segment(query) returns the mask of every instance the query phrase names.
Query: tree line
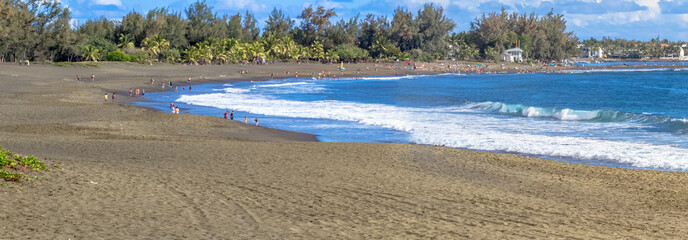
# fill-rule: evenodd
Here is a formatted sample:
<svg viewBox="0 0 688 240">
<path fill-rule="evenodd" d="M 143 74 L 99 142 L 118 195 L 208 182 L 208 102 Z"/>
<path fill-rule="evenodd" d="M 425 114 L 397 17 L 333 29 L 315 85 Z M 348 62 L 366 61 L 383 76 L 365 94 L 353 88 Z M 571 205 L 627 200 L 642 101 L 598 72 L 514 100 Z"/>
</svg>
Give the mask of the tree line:
<svg viewBox="0 0 688 240">
<path fill-rule="evenodd" d="M 369 14 L 336 21 L 337 12 L 320 6 L 308 6 L 296 17 L 300 20 L 298 24 L 279 9 L 273 9 L 262 30 L 253 14 L 247 11 L 229 15 L 219 15 L 203 0 L 195 2 L 181 12 L 173 12 L 166 8 L 156 8 L 144 14 L 134 11 L 130 12 L 117 22 L 103 18 L 91 19 L 74 28 L 70 24 L 70 11 L 57 0 L 0 0 L 0 61 L 32 60 L 37 61 L 94 61 L 103 60 L 116 61 L 215 64 L 271 60 L 294 61 L 310 60 L 325 62 L 372 60 L 410 60 L 433 61 L 439 59 L 458 59 L 497 60 L 505 49 L 519 47 L 524 50 L 524 58 L 532 60 L 558 60 L 578 55 L 578 40 L 573 32 L 566 32 L 566 22 L 561 14 L 550 13 L 541 17 L 534 14 L 509 14 L 504 10 L 484 14 L 473 21 L 469 31 L 453 33 L 455 23 L 445 15 L 441 7 L 428 3 L 415 12 L 399 7 L 391 17 Z"/>
<path fill-rule="evenodd" d="M 666 39 L 660 40 L 659 36 L 648 41 L 643 41 L 619 39 L 613 39 L 609 37 L 604 37 L 600 40 L 592 38 L 581 41 L 581 45 L 593 51 L 598 51 L 598 49 L 602 49 L 607 58 L 637 59 L 640 58 L 656 58 L 672 56 L 677 57 L 680 50 L 679 48 L 685 45 L 686 43 L 682 41 L 670 41 Z"/>
</svg>

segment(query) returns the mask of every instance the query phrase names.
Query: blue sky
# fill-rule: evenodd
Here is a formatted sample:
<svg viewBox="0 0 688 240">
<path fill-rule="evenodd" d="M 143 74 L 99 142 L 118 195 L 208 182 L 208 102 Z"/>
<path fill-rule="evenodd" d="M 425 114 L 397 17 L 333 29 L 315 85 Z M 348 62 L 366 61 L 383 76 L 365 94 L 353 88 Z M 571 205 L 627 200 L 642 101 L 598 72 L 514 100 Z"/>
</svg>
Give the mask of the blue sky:
<svg viewBox="0 0 688 240">
<path fill-rule="evenodd" d="M 443 7 L 447 16 L 451 17 L 457 25 L 455 31 L 469 30 L 471 20 L 483 12 L 498 11 L 503 7 L 510 12 L 533 12 L 543 15 L 553 9 L 557 13 L 563 13 L 568 23 L 568 30 L 574 31 L 579 38 L 587 39 L 591 37 L 600 38 L 604 36 L 629 39 L 646 40 L 659 36 L 674 41 L 688 41 L 688 0 L 516 0 L 434 0 L 430 1 L 414 0 L 315 0 L 311 1 L 287 0 L 207 0 L 206 3 L 213 7 L 216 13 L 231 15 L 248 10 L 254 14 L 262 26 L 273 7 L 280 8 L 293 18 L 305 7 L 312 4 L 335 9 L 339 18 L 349 18 L 359 13 L 363 16 L 369 13 L 391 16 L 395 7 L 400 6 L 416 12 L 424 3 L 431 2 Z M 189 0 L 151 1 L 131 0 L 60 0 L 72 10 L 72 18 L 79 23 L 83 23 L 87 19 L 103 16 L 107 18 L 121 20 L 122 16 L 132 10 L 144 13 L 156 7 L 166 7 L 172 10 L 181 12 L 195 1 Z"/>
</svg>

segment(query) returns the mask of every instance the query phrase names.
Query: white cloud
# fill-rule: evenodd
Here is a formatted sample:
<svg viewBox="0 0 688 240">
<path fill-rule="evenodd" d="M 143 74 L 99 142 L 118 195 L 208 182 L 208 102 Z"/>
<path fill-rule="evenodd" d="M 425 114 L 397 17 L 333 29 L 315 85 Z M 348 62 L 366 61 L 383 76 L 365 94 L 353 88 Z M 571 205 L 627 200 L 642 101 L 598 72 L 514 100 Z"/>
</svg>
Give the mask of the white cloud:
<svg viewBox="0 0 688 240">
<path fill-rule="evenodd" d="M 661 9 L 659 5 L 659 0 L 632 0 L 639 6 L 647 8 L 643 10 L 624 12 L 609 12 L 602 14 L 565 14 L 566 19 L 576 26 L 586 26 L 597 22 L 601 22 L 614 25 L 621 25 L 630 24 L 641 21 L 645 22 L 650 21 L 657 21 L 662 20 L 667 17 L 661 13 Z"/>
<path fill-rule="evenodd" d="M 76 19 L 72 19 L 74 18 L 70 19 L 69 24 L 72 29 L 77 29 L 79 25 L 79 21 Z"/>
<path fill-rule="evenodd" d="M 93 5 L 113 5 L 122 8 L 123 6 L 121 0 L 94 0 L 90 3 Z"/>
<path fill-rule="evenodd" d="M 320 0 L 319 5 L 322 6 L 327 9 L 330 8 L 341 8 L 343 7 L 342 3 L 331 1 L 330 1 L 324 0 L 326 1 L 321 1 Z"/>
<path fill-rule="evenodd" d="M 442 6 L 443 8 L 447 8 L 451 3 L 451 1 L 449 0 L 404 0 L 400 1 L 393 1 L 394 3 L 412 8 L 416 8 L 421 6 L 427 3 L 431 3 Z"/>
<path fill-rule="evenodd" d="M 515 0 L 458 0 L 450 2 L 451 4 L 467 10 L 475 12 L 479 11 L 479 6 L 485 3 L 495 2 L 504 5 L 506 8 L 515 9 L 517 5 L 520 6 L 534 7 L 535 8 L 539 7 L 542 2 L 550 2 L 550 0 L 533 0 L 529 1 Z M 416 0 L 409 0 L 412 1 L 418 1 Z"/>
<path fill-rule="evenodd" d="M 272 8 L 268 9 L 267 5 L 258 3 L 254 0 L 219 0 L 218 3 L 218 8 L 222 9 L 239 10 L 248 10 L 254 12 L 259 12 L 270 11 L 271 9 Z"/>
</svg>

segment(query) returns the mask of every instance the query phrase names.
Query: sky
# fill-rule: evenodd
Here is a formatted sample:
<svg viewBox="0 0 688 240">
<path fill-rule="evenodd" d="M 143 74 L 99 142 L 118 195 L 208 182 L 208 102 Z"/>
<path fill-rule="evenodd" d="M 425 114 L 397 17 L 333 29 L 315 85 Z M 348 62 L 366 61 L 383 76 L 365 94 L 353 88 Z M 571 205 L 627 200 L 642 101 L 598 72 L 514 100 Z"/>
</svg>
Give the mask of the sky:
<svg viewBox="0 0 688 240">
<path fill-rule="evenodd" d="M 443 7 L 447 16 L 453 19 L 456 24 L 455 32 L 469 30 L 471 20 L 485 12 L 499 11 L 503 6 L 508 12 L 546 14 L 552 9 L 557 13 L 562 13 L 567 21 L 567 31 L 574 31 L 577 36 L 582 39 L 607 37 L 640 40 L 644 41 L 658 37 L 675 41 L 688 41 L 688 0 L 434 0 L 428 1 L 416 0 L 245 0 L 206 0 L 216 13 L 233 15 L 239 12 L 251 11 L 260 23 L 261 29 L 273 8 L 280 8 L 289 16 L 294 18 L 306 7 L 310 5 L 334 8 L 337 13 L 337 19 L 348 19 L 360 13 L 363 18 L 368 13 L 391 16 L 397 7 L 403 7 L 415 13 L 426 3 L 432 3 Z M 118 21 L 127 13 L 134 10 L 144 14 L 151 9 L 165 7 L 176 12 L 182 12 L 196 0 L 145 1 L 139 0 L 61 0 L 72 12 L 73 24 L 83 23 L 88 19 L 102 17 Z"/>
</svg>

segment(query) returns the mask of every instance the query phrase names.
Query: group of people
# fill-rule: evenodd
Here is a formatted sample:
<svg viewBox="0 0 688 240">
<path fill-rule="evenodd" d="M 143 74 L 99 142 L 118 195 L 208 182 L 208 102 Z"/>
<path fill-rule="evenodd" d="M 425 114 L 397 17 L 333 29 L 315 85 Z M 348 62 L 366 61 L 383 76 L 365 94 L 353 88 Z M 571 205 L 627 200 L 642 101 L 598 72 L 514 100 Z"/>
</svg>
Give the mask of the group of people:
<svg viewBox="0 0 688 240">
<path fill-rule="evenodd" d="M 137 89 L 130 88 L 129 93 L 129 97 L 140 97 L 145 95 L 145 89 L 141 88 L 141 89 L 137 88 Z M 109 93 L 104 93 L 104 99 L 106 103 L 110 100 L 114 104 L 116 97 L 116 93 L 113 92 L 109 97 Z M 180 114 L 179 106 L 175 106 L 173 101 L 172 103 L 171 101 L 170 106 L 171 113 Z M 234 120 L 234 110 L 231 111 L 227 110 L 224 115 L 224 118 L 227 119 Z M 170 81 L 166 82 L 168 83 L 163 83 L 162 86 L 163 92 L 167 84 L 167 87 L 172 88 L 174 84 Z M 254 120 L 256 126 L 259 126 L 259 121 L 256 117 Z M 149 78 L 152 86 L 155 82 L 153 77 Z M 248 125 L 248 116 L 245 116 L 244 123 Z M 92 74 L 91 78 L 93 82 L 96 75 Z M 186 91 L 186 86 L 182 86 L 182 91 Z M 80 76 L 76 75 L 76 79 L 80 81 Z M 178 92 L 178 86 L 175 87 L 175 92 Z M 189 85 L 187 90 L 191 91 L 191 86 Z M 189 84 L 191 81 L 191 77 L 187 81 Z"/>
<path fill-rule="evenodd" d="M 180 113 L 179 107 L 174 105 L 174 103 L 172 102 L 170 103 L 171 113 L 178 114 Z"/>
<path fill-rule="evenodd" d="M 115 96 L 117 95 L 114 92 L 110 95 L 112 96 L 110 98 L 113 104 L 115 101 Z M 108 101 L 108 95 L 107 91 L 104 95 L 104 99 L 107 104 Z"/>
<path fill-rule="evenodd" d="M 91 76 L 91 80 L 92 82 L 95 81 L 95 74 L 92 74 Z M 78 81 L 80 81 L 81 80 L 80 75 L 76 75 L 77 82 Z"/>
<path fill-rule="evenodd" d="M 161 88 L 162 91 L 165 91 L 166 88 L 172 89 L 174 87 L 174 91 L 177 92 L 179 92 L 179 86 L 174 86 L 173 87 L 173 83 L 170 81 L 166 82 L 168 83 L 162 83 Z M 182 86 L 182 92 L 185 92 L 187 88 L 187 86 Z M 188 85 L 188 90 L 190 93 L 192 89 L 192 85 Z M 187 83 L 190 84 L 191 82 L 191 78 L 188 78 Z M 151 84 L 154 84 L 154 80 L 152 76 L 151 79 Z M 203 77 L 201 74 L 200 79 L 203 79 Z"/>
<path fill-rule="evenodd" d="M 145 96 L 145 89 L 141 88 L 141 89 L 138 88 L 134 90 L 135 89 L 130 88 L 129 92 L 129 96 L 132 97 L 140 97 Z"/>
<path fill-rule="evenodd" d="M 225 119 L 234 120 L 234 110 L 231 111 L 231 114 L 229 110 L 228 110 L 224 113 L 224 117 Z M 258 126 L 259 122 L 257 118 L 255 118 L 254 121 L 256 126 Z M 249 117 L 245 116 L 244 123 L 247 124 L 248 122 L 248 118 Z"/>
</svg>

